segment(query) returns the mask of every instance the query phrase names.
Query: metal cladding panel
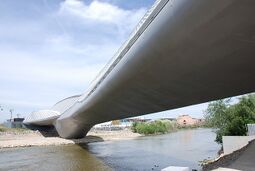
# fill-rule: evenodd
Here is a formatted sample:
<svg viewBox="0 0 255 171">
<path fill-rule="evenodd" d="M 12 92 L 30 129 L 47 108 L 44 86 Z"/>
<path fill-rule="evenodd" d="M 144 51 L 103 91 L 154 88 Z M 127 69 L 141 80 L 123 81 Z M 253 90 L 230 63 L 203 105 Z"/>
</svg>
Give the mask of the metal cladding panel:
<svg viewBox="0 0 255 171">
<path fill-rule="evenodd" d="M 48 110 L 41 110 L 39 111 L 38 111 L 31 113 L 28 117 L 27 116 L 23 122 L 25 124 L 30 125 L 28 124 L 43 125 L 53 125 L 53 123 L 60 115 L 60 113 L 56 111 Z"/>
<path fill-rule="evenodd" d="M 57 111 L 61 114 L 63 113 L 76 103 L 77 101 L 80 97 L 80 95 L 76 95 L 76 96 L 69 97 L 60 101 L 54 105 L 51 109 L 51 110 L 56 111 Z"/>
<path fill-rule="evenodd" d="M 60 101 L 53 106 L 50 110 L 42 110 L 31 113 L 24 121 L 25 124 L 44 125 L 53 125 L 54 122 L 58 117 L 72 106 L 73 106 L 75 102 L 79 99 L 80 95 L 76 95 L 76 96 L 69 97 Z"/>
</svg>

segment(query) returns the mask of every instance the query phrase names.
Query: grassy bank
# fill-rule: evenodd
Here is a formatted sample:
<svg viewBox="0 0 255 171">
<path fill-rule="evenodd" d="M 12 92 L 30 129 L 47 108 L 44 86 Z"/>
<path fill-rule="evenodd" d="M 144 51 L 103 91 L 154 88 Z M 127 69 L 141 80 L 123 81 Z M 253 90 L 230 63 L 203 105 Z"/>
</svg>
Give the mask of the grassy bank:
<svg viewBox="0 0 255 171">
<path fill-rule="evenodd" d="M 2 125 L 0 125 L 0 132 L 6 132 L 7 130 L 7 128 Z"/>
<path fill-rule="evenodd" d="M 141 122 L 137 122 L 133 123 L 132 127 L 131 128 L 133 132 L 146 135 L 158 134 L 162 134 L 175 131 L 178 129 L 176 122 L 165 120 L 167 121 L 160 120 L 156 120 L 158 121 L 148 122 L 144 122 L 146 123 Z"/>
<path fill-rule="evenodd" d="M 29 130 L 25 128 L 11 128 L 5 127 L 5 126 L 0 124 L 0 133 L 3 132 L 21 132 Z"/>
</svg>

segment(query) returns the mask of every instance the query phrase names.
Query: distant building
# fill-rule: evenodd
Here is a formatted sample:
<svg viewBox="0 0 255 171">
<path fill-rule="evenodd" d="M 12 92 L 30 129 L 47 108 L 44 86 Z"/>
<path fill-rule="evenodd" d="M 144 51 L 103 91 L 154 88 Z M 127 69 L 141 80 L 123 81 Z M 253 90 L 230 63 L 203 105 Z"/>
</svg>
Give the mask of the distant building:
<svg viewBox="0 0 255 171">
<path fill-rule="evenodd" d="M 176 118 L 160 118 L 160 120 L 167 120 L 172 121 L 176 121 Z"/>
<path fill-rule="evenodd" d="M 4 123 L 5 126 L 9 128 L 24 128 L 25 126 L 23 124 L 24 118 L 20 118 L 19 117 L 15 118 L 6 120 L 8 121 Z"/>
<path fill-rule="evenodd" d="M 180 126 L 185 126 L 185 125 L 189 126 L 201 124 L 203 121 L 202 119 L 192 118 L 191 116 L 187 115 L 182 115 L 178 116 L 176 120 L 177 120 L 177 124 L 182 125 Z"/>
<path fill-rule="evenodd" d="M 151 120 L 152 119 L 138 118 L 128 118 L 126 119 L 122 119 L 121 122 L 147 122 Z"/>
<path fill-rule="evenodd" d="M 147 122 L 151 120 L 152 119 L 136 118 L 125 118 L 127 119 L 115 120 L 103 123 L 98 124 L 93 127 L 93 129 L 98 130 L 109 130 L 107 131 L 118 130 L 123 129 L 131 127 L 134 122 Z"/>
</svg>

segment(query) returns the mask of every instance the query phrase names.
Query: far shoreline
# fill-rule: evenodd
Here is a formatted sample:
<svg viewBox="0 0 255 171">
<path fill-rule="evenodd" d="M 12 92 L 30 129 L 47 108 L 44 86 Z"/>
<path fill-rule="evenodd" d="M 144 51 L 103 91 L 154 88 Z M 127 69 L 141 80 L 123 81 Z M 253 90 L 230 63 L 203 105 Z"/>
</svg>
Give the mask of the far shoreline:
<svg viewBox="0 0 255 171">
<path fill-rule="evenodd" d="M 0 132 L 0 150 L 3 149 L 9 148 L 30 147 L 34 147 L 53 146 L 68 145 L 72 145 L 76 144 L 79 145 L 99 142 L 110 141 L 114 141 L 131 140 L 140 137 L 145 137 L 156 136 L 174 133 L 180 131 L 190 129 L 197 129 L 201 127 L 190 127 L 188 128 L 182 129 L 178 129 L 168 132 L 164 133 L 160 133 L 150 134 L 146 135 L 132 132 L 132 130 L 127 128 L 123 130 L 106 131 L 100 130 L 93 130 L 89 131 L 85 138 L 77 139 L 66 139 L 59 137 L 55 136 L 47 137 L 38 131 L 27 130 L 21 131 L 16 131 Z"/>
<path fill-rule="evenodd" d="M 85 144 L 98 142 L 109 141 L 116 141 L 133 139 L 139 137 L 144 136 L 142 135 L 137 133 L 133 133 L 131 130 L 127 129 L 123 130 L 113 131 L 94 131 L 94 130 L 89 132 L 86 137 L 79 139 L 66 139 L 58 137 L 46 137 L 42 135 L 39 131 L 31 131 L 31 130 L 19 132 L 0 132 L 0 149 L 13 148 L 25 147 L 46 146 L 73 145 L 71 144 Z"/>
</svg>

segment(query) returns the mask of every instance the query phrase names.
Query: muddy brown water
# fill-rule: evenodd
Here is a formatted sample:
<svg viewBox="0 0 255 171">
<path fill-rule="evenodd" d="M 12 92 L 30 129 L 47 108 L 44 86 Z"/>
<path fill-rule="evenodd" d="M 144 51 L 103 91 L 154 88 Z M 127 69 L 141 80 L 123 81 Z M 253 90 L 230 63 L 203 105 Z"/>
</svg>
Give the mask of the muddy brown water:
<svg viewBox="0 0 255 171">
<path fill-rule="evenodd" d="M 186 166 L 195 169 L 200 169 L 199 162 L 204 159 L 213 158 L 217 156 L 217 152 L 221 147 L 214 141 L 216 134 L 210 129 L 193 129 L 191 130 L 184 130 L 169 134 L 154 136 L 140 137 L 131 140 L 111 141 L 92 143 L 85 145 L 74 145 L 52 146 L 21 148 L 3 149 L 0 150 L 0 170 L 23 171 L 35 171 L 53 171 L 57 170 L 70 171 L 103 171 L 118 170 L 122 171 L 145 170 L 161 170 L 161 169 L 171 165 L 178 166 Z"/>
</svg>

